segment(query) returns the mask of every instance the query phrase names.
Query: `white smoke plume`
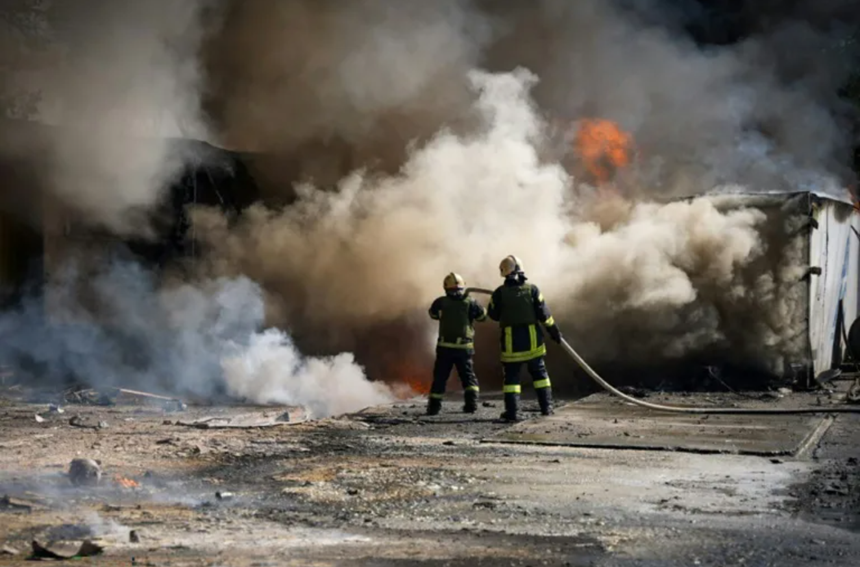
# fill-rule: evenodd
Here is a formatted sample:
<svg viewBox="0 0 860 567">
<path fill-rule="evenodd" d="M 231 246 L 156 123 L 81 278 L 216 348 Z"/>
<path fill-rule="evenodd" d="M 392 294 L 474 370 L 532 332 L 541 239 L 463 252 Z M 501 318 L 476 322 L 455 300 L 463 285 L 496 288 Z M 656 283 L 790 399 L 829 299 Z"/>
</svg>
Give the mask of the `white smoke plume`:
<svg viewBox="0 0 860 567">
<path fill-rule="evenodd" d="M 264 300 L 260 287 L 244 277 L 195 282 L 191 284 L 160 282 L 149 271 L 132 261 L 101 259 L 91 263 L 98 268 L 90 272 L 84 264 L 68 265 L 61 282 L 57 282 L 49 327 L 40 326 L 37 300 L 0 317 L 0 358 L 28 363 L 39 377 L 60 381 L 74 379 L 99 387 L 135 387 L 202 398 L 225 396 L 262 404 L 281 403 L 307 406 L 316 418 L 347 412 L 392 400 L 393 393 L 385 386 L 368 382 L 361 367 L 347 354 L 328 359 L 303 357 L 282 330 L 264 328 Z"/>
<path fill-rule="evenodd" d="M 371 382 L 367 380 L 361 367 L 356 363 L 352 354 L 343 353 L 333 357 L 303 357 L 292 343 L 288 335 L 277 329 L 270 329 L 264 332 L 252 335 L 248 344 L 239 348 L 239 352 L 221 360 L 228 391 L 231 395 L 252 400 L 261 403 L 275 403 L 307 406 L 315 418 L 341 414 L 391 401 L 393 397 L 392 391 L 380 382 Z"/>
<path fill-rule="evenodd" d="M 199 95 L 202 88 L 197 52 L 205 33 L 203 17 L 208 0 L 135 2 L 118 3 L 107 0 L 86 0 L 53 7 L 62 23 L 61 40 L 67 51 L 63 63 L 42 78 L 43 99 L 39 120 L 58 126 L 47 135 L 48 162 L 45 182 L 51 195 L 72 210 L 77 219 L 100 225 L 120 234 L 146 234 L 150 227 L 137 215 L 159 201 L 166 184 L 180 173 L 186 159 L 170 140 L 180 137 L 207 138 L 207 129 L 201 115 Z"/>
</svg>

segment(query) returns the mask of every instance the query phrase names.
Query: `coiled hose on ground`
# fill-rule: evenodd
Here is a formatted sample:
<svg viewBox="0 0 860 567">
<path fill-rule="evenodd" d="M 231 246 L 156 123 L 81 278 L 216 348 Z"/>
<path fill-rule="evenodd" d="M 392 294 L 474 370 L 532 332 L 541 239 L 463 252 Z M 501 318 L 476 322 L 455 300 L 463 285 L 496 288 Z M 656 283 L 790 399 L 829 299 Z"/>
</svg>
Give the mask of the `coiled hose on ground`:
<svg viewBox="0 0 860 567">
<path fill-rule="evenodd" d="M 647 402 L 628 395 L 615 388 L 604 379 L 593 369 L 587 363 L 570 345 L 567 341 L 562 338 L 560 345 L 571 358 L 601 387 L 613 395 L 633 404 L 656 411 L 691 414 L 740 414 L 755 415 L 778 414 L 815 414 L 838 413 L 860 413 L 860 407 L 854 407 L 846 405 L 839 406 L 792 408 L 739 408 L 717 407 L 691 407 L 664 405 Z M 492 295 L 492 291 L 481 288 L 467 288 L 465 291 L 466 295 L 474 293 Z"/>
</svg>

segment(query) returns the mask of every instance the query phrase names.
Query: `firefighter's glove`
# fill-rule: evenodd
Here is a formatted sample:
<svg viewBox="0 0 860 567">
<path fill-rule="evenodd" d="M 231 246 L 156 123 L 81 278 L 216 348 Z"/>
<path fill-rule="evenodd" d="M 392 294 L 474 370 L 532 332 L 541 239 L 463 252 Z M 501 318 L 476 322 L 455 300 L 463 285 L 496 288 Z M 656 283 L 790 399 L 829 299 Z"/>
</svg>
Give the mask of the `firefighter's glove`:
<svg viewBox="0 0 860 567">
<path fill-rule="evenodd" d="M 547 329 L 548 332 L 553 341 L 560 345 L 562 338 L 561 333 L 557 325 L 553 325 Z"/>
</svg>

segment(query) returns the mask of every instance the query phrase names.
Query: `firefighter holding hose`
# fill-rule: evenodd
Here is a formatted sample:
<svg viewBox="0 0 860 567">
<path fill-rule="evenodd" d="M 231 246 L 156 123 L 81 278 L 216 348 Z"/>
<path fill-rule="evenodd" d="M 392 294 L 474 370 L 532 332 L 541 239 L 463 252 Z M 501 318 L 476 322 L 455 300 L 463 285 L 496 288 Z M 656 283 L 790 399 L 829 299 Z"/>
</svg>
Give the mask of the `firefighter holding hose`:
<svg viewBox="0 0 860 567">
<path fill-rule="evenodd" d="M 432 319 L 439 321 L 439 331 L 433 375 L 433 380 L 426 415 L 436 415 L 440 412 L 448 378 L 455 366 L 464 391 L 464 413 L 474 413 L 477 409 L 479 385 L 473 366 L 474 348 L 474 323 L 485 321 L 487 317 L 485 309 L 475 300 L 465 295 L 465 281 L 459 274 L 451 273 L 444 278 L 443 284 L 445 295 L 436 299 L 429 308 L 429 314 Z"/>
<path fill-rule="evenodd" d="M 504 395 L 505 411 L 500 417 L 507 421 L 519 421 L 519 402 L 521 391 L 520 374 L 521 366 L 525 363 L 532 378 L 542 415 L 549 415 L 553 412 L 551 384 L 545 364 L 546 347 L 540 323 L 545 327 L 547 332 L 556 343 L 561 343 L 562 337 L 538 287 L 527 282 L 520 259 L 513 255 L 505 257 L 500 264 L 500 273 L 505 282 L 493 292 L 488 308 L 489 317 L 500 324 L 501 359 L 504 369 Z"/>
</svg>

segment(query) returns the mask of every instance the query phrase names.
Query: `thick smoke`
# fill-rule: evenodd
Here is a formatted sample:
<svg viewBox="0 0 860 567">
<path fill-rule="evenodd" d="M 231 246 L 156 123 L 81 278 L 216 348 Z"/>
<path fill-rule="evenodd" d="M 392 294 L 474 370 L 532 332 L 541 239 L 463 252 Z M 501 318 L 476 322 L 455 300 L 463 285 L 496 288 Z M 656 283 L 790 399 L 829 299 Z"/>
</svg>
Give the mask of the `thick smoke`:
<svg viewBox="0 0 860 567">
<path fill-rule="evenodd" d="M 180 172 L 186 156 L 177 153 L 169 138 L 183 137 L 206 138 L 206 129 L 199 110 L 199 93 L 202 87 L 197 52 L 204 35 L 203 14 L 208 2 L 204 0 L 118 3 L 107 0 L 86 0 L 55 7 L 62 19 L 62 40 L 68 51 L 63 65 L 45 77 L 41 119 L 59 126 L 47 136 L 49 160 L 46 182 L 50 193 L 70 208 L 79 219 L 105 226 L 117 233 L 146 233 L 150 228 L 138 213 L 152 206 L 161 197 L 164 186 Z"/>
<path fill-rule="evenodd" d="M 350 169 L 367 165 L 394 170 L 406 158 L 408 145 L 413 139 L 431 137 L 442 124 L 461 120 L 471 101 L 465 74 L 477 64 L 481 48 L 491 31 L 466 0 L 441 0 L 406 4 L 384 0 L 357 0 L 343 3 L 331 0 L 290 0 L 286 1 L 232 1 L 223 19 L 224 26 L 208 45 L 206 61 L 211 76 L 206 104 L 223 144 L 243 150 L 277 154 L 278 160 L 260 173 L 277 186 L 292 178 L 311 178 L 320 183 L 333 184 Z"/>
<path fill-rule="evenodd" d="M 61 383 L 73 379 L 99 387 L 135 387 L 201 398 L 230 396 L 256 403 L 281 403 L 307 406 L 316 418 L 355 410 L 394 399 L 388 387 L 366 381 L 363 370 L 348 353 L 329 358 L 306 358 L 297 351 L 289 336 L 276 329 L 263 330 L 265 305 L 260 287 L 244 277 L 198 281 L 193 284 L 158 282 L 151 272 L 130 260 L 91 257 L 69 264 L 54 284 L 47 328 L 39 324 L 41 305 L 36 297 L 21 308 L 0 317 L 0 357 L 29 365 L 39 378 Z"/>
<path fill-rule="evenodd" d="M 846 109 L 835 93 L 845 74 L 845 50 L 828 57 L 788 58 L 783 51 L 792 42 L 814 52 L 837 45 L 842 30 L 825 26 L 835 12 L 821 9 L 816 20 L 766 18 L 751 10 L 743 40 L 719 47 L 702 48 L 680 29 L 688 14 L 655 17 L 654 1 L 629 9 L 623 2 L 441 2 L 414 14 L 399 3 L 369 0 L 342 5 L 303 2 L 235 3 L 233 16 L 209 49 L 213 93 L 209 101 L 221 133 L 232 145 L 264 153 L 255 161 L 266 192 L 287 205 L 254 207 L 236 228 L 212 212 L 198 211 L 195 224 L 211 249 L 215 274 L 247 273 L 270 291 L 272 316 L 297 328 L 297 340 L 326 352 L 363 347 L 378 324 L 399 325 L 414 338 L 404 357 L 429 346 L 429 323 L 419 323 L 444 274 L 456 269 L 477 285 L 493 285 L 499 259 L 513 252 L 525 259 L 531 278 L 545 290 L 565 326 L 591 356 L 642 363 L 712 350 L 780 372 L 784 358 L 803 357 L 803 255 L 789 218 L 708 197 L 669 205 L 649 204 L 654 198 L 734 191 L 838 190 L 844 178 L 848 142 Z M 637 153 L 621 191 L 636 200 L 596 198 L 568 168 L 571 145 L 552 134 L 581 118 L 610 118 L 633 136 Z M 226 49 L 235 56 L 223 64 Z"/>
<path fill-rule="evenodd" d="M 768 7 L 751 2 L 746 10 L 748 36 L 731 45 L 700 47 L 674 22 L 686 16 L 676 13 L 681 2 L 632 2 L 639 12 L 621 9 L 622 1 L 561 2 L 546 0 L 530 3 L 485 3 L 486 9 L 502 22 L 498 39 L 487 52 L 488 69 L 508 70 L 515 65 L 525 65 L 542 78 L 534 94 L 540 105 L 561 119 L 596 117 L 614 120 L 634 136 L 640 151 L 639 172 L 651 193 L 694 195 L 724 183 L 741 183 L 757 190 L 830 189 L 837 177 L 849 173 L 847 105 L 837 98 L 839 86 L 846 80 L 849 51 L 844 45 L 844 30 L 831 24 L 838 21 L 843 28 L 860 19 L 860 15 L 838 11 L 852 2 L 799 2 L 816 8 L 817 20 L 801 12 L 792 18 L 789 10 L 757 18 L 757 9 L 767 13 Z M 706 24 L 714 28 L 720 25 L 712 14 Z"/>
<path fill-rule="evenodd" d="M 285 328 L 302 348 L 328 354 L 350 351 L 369 369 L 412 374 L 431 352 L 432 330 L 425 311 L 451 269 L 481 287 L 496 284 L 498 260 L 511 252 L 523 258 L 530 277 L 543 289 L 561 324 L 590 357 L 646 364 L 691 354 L 726 352 L 777 372 L 786 359 L 802 357 L 804 308 L 800 278 L 805 260 L 789 217 L 765 208 L 734 207 L 730 197 L 701 196 L 739 186 L 754 191 L 832 188 L 844 180 L 846 111 L 834 93 L 844 76 L 843 57 L 786 57 L 786 44 L 811 53 L 830 46 L 842 30 L 785 18 L 777 26 L 749 25 L 757 32 L 729 46 L 702 49 L 678 29 L 684 18 L 655 21 L 652 2 L 625 9 L 623 2 L 602 0 L 513 2 L 454 0 L 408 3 L 386 0 L 255 0 L 121 3 L 89 0 L 68 14 L 69 63 L 49 81 L 43 118 L 75 129 L 50 139 L 49 188 L 75 213 L 120 233 L 147 233 L 135 212 L 152 206 L 184 163 L 163 135 L 203 136 L 232 149 L 255 152 L 251 165 L 267 197 L 234 225 L 216 210 L 196 210 L 193 225 L 208 254 L 198 279 L 168 286 L 123 264 L 93 281 L 90 301 L 75 284 L 54 282 L 60 306 L 79 307 L 84 326 L 46 339 L 63 357 L 12 341 L 10 349 L 38 357 L 48 373 L 80 372 L 95 383 L 150 384 L 210 395 L 215 375 L 225 392 L 263 402 L 307 403 L 325 414 L 384 399 L 390 393 L 367 382 L 349 354 L 306 360 L 279 330 L 257 334 L 264 322 Z M 611 119 L 633 135 L 638 153 L 618 197 L 572 176 L 570 144 L 553 133 L 582 118 Z M 115 328 L 126 328 L 143 360 L 129 362 Z M 659 205 L 653 200 L 678 195 L 699 196 L 693 200 Z M 31 320 L 25 311 L 8 321 L 20 326 Z"/>
<path fill-rule="evenodd" d="M 347 3 L 286 0 L 279 2 L 234 2 L 224 27 L 206 51 L 211 79 L 208 104 L 224 142 L 238 148 L 278 154 L 279 160 L 263 168 L 265 182 L 286 187 L 297 178 L 330 185 L 355 168 L 367 166 L 392 172 L 408 158 L 407 145 L 412 139 L 425 140 L 443 126 L 467 126 L 470 104 L 466 72 L 475 67 L 502 73 L 523 65 L 542 79 L 533 94 L 542 112 L 561 125 L 581 118 L 596 117 L 614 120 L 635 137 L 639 151 L 638 172 L 650 195 L 696 195 L 725 183 L 739 183 L 760 190 L 830 189 L 848 173 L 847 105 L 838 99 L 838 87 L 846 79 L 852 49 L 845 41 L 845 28 L 860 18 L 844 8 L 851 2 L 801 3 L 781 12 L 751 3 L 734 33 L 745 32 L 746 37 L 729 45 L 701 47 L 680 26 L 697 19 L 679 9 L 683 2 L 639 2 L 630 10 L 622 0 L 508 2 L 447 0 L 414 6 L 385 0 L 363 0 Z"/>
<path fill-rule="evenodd" d="M 335 333 L 321 335 L 332 323 L 354 335 L 368 328 L 368 321 L 407 319 L 425 310 L 427 301 L 438 294 L 440 276 L 452 270 L 461 272 L 469 282 L 486 285 L 495 282 L 498 260 L 513 250 L 524 259 L 530 276 L 540 285 L 568 327 L 592 355 L 609 358 L 622 347 L 629 359 L 646 362 L 656 356 L 675 357 L 725 342 L 770 347 L 756 356 L 792 354 L 800 320 L 790 312 L 786 338 L 774 340 L 781 330 L 728 326 L 722 319 L 726 308 L 773 310 L 775 302 L 755 287 L 775 278 L 770 265 L 757 263 L 767 251 L 758 231 L 767 215 L 749 208 L 721 213 L 710 197 L 664 205 L 644 203 L 613 208 L 603 203 L 603 226 L 590 220 L 592 203 L 574 196 L 573 181 L 558 164 L 540 162 L 537 149 L 544 127 L 528 94 L 536 77 L 523 69 L 510 74 L 471 73 L 471 81 L 478 94 L 477 110 L 485 126 L 478 132 L 462 136 L 443 130 L 413 154 L 396 177 L 351 175 L 333 192 L 303 184 L 297 202 L 276 212 L 256 206 L 232 229 L 214 212 L 198 211 L 196 226 L 208 241 L 216 270 L 237 270 L 274 289 L 284 290 L 286 318 L 331 340 L 328 349 L 341 345 Z M 785 284 L 799 289 L 796 279 L 788 278 Z M 622 344 L 635 337 L 635 345 Z"/>
<path fill-rule="evenodd" d="M 103 0 L 51 5 L 51 16 L 58 22 L 57 39 L 68 50 L 61 65 L 37 77 L 44 99 L 37 119 L 53 127 L 28 130 L 27 144 L 10 135 L 6 149 L 29 162 L 44 185 L 45 289 L 0 318 L 3 341 L 0 358 L 28 367 L 39 377 L 61 382 L 71 378 L 97 386 L 123 386 L 203 397 L 228 395 L 259 403 L 305 404 L 318 416 L 352 410 L 392 399 L 389 388 L 366 381 L 363 370 L 348 353 L 332 358 L 303 358 L 285 332 L 265 328 L 263 293 L 257 285 L 245 278 L 170 281 L 122 254 L 117 258 L 114 236 L 152 237 L 151 215 L 170 182 L 175 180 L 192 159 L 174 139 L 178 137 L 207 138 L 207 128 L 200 111 L 202 86 L 198 51 L 210 25 L 217 23 L 217 3 L 203 0 L 118 3 Z M 66 230 L 66 222 L 109 230 L 108 238 L 92 239 L 93 234 Z M 22 191 L 20 197 L 38 201 L 41 196 Z"/>
</svg>

